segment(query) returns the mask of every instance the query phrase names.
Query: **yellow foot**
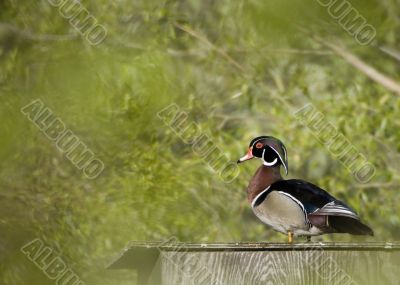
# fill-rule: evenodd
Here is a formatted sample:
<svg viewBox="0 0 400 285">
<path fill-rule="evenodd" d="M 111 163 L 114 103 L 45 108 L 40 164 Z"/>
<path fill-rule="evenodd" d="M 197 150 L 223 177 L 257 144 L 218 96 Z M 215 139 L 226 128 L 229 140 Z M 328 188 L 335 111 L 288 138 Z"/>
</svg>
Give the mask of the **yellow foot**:
<svg viewBox="0 0 400 285">
<path fill-rule="evenodd" d="M 293 232 L 289 231 L 288 232 L 288 241 L 291 245 L 293 242 Z"/>
</svg>

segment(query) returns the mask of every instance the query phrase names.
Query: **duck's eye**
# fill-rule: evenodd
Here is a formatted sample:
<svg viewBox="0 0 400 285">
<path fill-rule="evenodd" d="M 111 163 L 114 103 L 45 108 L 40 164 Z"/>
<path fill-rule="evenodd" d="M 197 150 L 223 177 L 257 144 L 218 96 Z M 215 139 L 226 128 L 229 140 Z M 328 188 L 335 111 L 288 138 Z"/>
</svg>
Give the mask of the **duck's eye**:
<svg viewBox="0 0 400 285">
<path fill-rule="evenodd" d="M 258 143 L 254 146 L 258 149 L 262 148 L 263 146 L 264 145 L 260 142 Z"/>
</svg>

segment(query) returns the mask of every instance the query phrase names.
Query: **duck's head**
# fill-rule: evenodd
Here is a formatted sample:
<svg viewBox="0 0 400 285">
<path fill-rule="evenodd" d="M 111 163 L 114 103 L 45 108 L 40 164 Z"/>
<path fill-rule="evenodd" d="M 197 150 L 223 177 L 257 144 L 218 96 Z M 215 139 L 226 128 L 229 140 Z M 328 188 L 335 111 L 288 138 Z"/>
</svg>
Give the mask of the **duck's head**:
<svg viewBox="0 0 400 285">
<path fill-rule="evenodd" d="M 285 168 L 286 176 L 288 173 L 288 167 L 287 152 L 285 147 L 283 143 L 278 139 L 271 136 L 260 136 L 251 140 L 247 154 L 238 160 L 237 163 L 240 163 L 251 159 L 255 157 L 263 160 L 263 164 L 268 167 L 278 167 L 282 164 Z"/>
</svg>

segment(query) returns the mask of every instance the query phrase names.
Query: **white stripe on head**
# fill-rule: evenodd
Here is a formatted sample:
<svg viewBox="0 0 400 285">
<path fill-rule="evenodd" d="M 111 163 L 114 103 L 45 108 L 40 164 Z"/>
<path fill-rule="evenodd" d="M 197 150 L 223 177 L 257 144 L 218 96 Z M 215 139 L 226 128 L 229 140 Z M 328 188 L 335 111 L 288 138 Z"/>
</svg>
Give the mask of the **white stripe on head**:
<svg viewBox="0 0 400 285">
<path fill-rule="evenodd" d="M 286 174 L 288 174 L 288 170 L 286 165 L 284 161 L 277 150 L 273 147 L 268 145 L 271 149 L 275 151 L 276 155 L 277 154 L 281 161 L 285 169 Z M 286 155 L 286 152 L 285 153 Z"/>
<path fill-rule="evenodd" d="M 283 144 L 282 147 L 282 148 L 284 152 L 285 160 L 287 159 L 287 153 L 286 148 Z"/>
</svg>

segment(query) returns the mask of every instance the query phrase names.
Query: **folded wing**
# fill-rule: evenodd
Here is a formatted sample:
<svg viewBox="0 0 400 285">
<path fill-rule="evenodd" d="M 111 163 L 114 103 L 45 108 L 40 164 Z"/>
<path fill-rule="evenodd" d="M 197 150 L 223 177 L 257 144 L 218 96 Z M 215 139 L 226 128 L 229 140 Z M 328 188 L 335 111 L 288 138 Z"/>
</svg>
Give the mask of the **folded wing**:
<svg viewBox="0 0 400 285">
<path fill-rule="evenodd" d="M 344 203 L 334 197 L 324 190 L 313 184 L 306 181 L 296 179 L 279 181 L 272 184 L 270 189 L 285 192 L 294 197 L 302 203 L 307 214 L 307 217 L 310 224 L 326 232 L 348 233 L 358 235 L 373 235 L 372 229 L 362 223 L 356 212 Z"/>
</svg>

